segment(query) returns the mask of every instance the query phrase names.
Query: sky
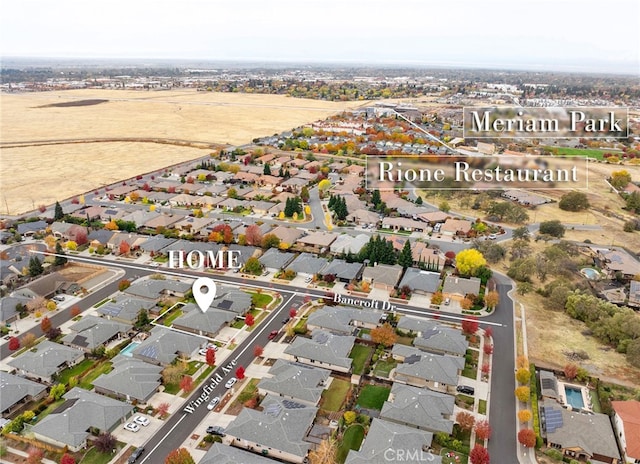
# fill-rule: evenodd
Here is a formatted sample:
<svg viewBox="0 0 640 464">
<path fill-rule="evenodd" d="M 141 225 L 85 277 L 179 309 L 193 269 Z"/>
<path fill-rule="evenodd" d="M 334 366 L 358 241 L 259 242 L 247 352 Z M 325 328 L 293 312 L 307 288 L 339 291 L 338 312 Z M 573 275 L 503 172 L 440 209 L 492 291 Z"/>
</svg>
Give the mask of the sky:
<svg viewBox="0 0 640 464">
<path fill-rule="evenodd" d="M 0 55 L 4 57 L 83 58 L 150 58 L 161 59 L 359 63 L 375 65 L 397 64 L 432 65 L 460 67 L 598 72 L 640 75 L 640 3 L 636 0 L 521 0 L 453 1 L 405 0 L 117 0 L 98 2 L 82 0 L 1 0 Z"/>
</svg>

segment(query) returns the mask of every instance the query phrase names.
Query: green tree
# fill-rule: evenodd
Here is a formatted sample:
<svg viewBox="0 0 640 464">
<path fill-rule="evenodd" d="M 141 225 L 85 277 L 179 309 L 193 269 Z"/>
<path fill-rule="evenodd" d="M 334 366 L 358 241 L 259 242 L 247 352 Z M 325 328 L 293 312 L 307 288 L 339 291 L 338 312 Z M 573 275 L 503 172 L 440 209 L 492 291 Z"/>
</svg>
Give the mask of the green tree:
<svg viewBox="0 0 640 464">
<path fill-rule="evenodd" d="M 439 210 L 443 212 L 447 213 L 451 210 L 450 205 L 446 200 L 443 200 L 439 205 Z"/>
<path fill-rule="evenodd" d="M 623 189 L 630 183 L 632 179 L 630 173 L 624 169 L 620 171 L 616 171 L 612 172 L 610 181 L 612 186 L 618 190 Z"/>
<path fill-rule="evenodd" d="M 625 201 L 627 210 L 635 213 L 640 215 L 640 192 L 635 191 L 630 194 L 626 196 Z"/>
<path fill-rule="evenodd" d="M 60 266 L 66 264 L 68 260 L 67 259 L 67 258 L 63 256 L 59 256 L 59 255 L 63 255 L 65 254 L 63 249 L 60 243 L 56 241 L 55 250 L 55 254 L 57 255 L 54 259 L 54 263 L 56 266 Z"/>
<path fill-rule="evenodd" d="M 423 200 L 421 196 L 417 196 L 416 201 L 415 200 L 416 205 L 421 205 L 423 204 Z"/>
<path fill-rule="evenodd" d="M 59 202 L 57 201 L 56 200 L 54 211 L 54 221 L 61 221 L 64 217 L 64 213 L 62 208 Z"/>
<path fill-rule="evenodd" d="M 302 212 L 302 208 L 301 201 L 300 197 L 294 197 L 290 198 L 287 198 L 285 205 L 284 213 L 286 217 L 293 217 L 296 212 L 299 216 Z"/>
<path fill-rule="evenodd" d="M 565 232 L 565 228 L 559 220 L 552 220 L 548 221 L 545 221 L 540 224 L 540 228 L 539 230 L 541 234 L 550 235 L 559 238 L 563 236 Z"/>
<path fill-rule="evenodd" d="M 634 366 L 640 368 L 640 338 L 637 338 L 628 343 L 626 351 L 626 358 L 629 363 Z"/>
<path fill-rule="evenodd" d="M 150 322 L 150 321 L 147 310 L 143 309 L 139 309 L 141 310 L 138 313 L 136 322 L 135 327 L 140 328 L 147 326 Z"/>
<path fill-rule="evenodd" d="M 300 199 L 301 197 L 302 201 L 307 202 L 309 201 L 310 195 L 309 190 L 307 186 L 303 186 L 300 193 Z"/>
<path fill-rule="evenodd" d="M 237 191 L 236 189 L 232 187 L 233 188 L 229 188 L 227 192 L 227 197 L 229 198 L 236 199 L 238 196 Z"/>
<path fill-rule="evenodd" d="M 559 208 L 566 211 L 576 212 L 584 210 L 588 208 L 589 204 L 587 196 L 584 192 L 573 191 L 567 193 L 562 196 L 559 202 Z"/>
<path fill-rule="evenodd" d="M 267 163 L 264 164 L 263 174 L 266 175 L 271 175 L 271 172 L 270 165 Z"/>
<path fill-rule="evenodd" d="M 249 274 L 256 275 L 260 275 L 262 272 L 262 265 L 258 259 L 259 258 L 251 257 L 247 259 L 247 260 L 244 267 L 244 272 Z"/>
<path fill-rule="evenodd" d="M 43 273 L 44 269 L 41 262 L 38 257 L 34 256 L 32 256 L 29 261 L 29 265 L 28 270 L 30 276 L 37 276 Z"/>
<path fill-rule="evenodd" d="M 521 226 L 513 230 L 513 239 L 516 240 L 522 240 L 529 241 L 530 237 L 530 233 L 529 229 L 525 226 Z"/>
<path fill-rule="evenodd" d="M 398 257 L 397 263 L 406 270 L 406 269 L 412 266 L 413 262 L 413 258 L 411 248 L 410 240 L 406 240 L 406 241 Z"/>
<path fill-rule="evenodd" d="M 65 384 L 58 383 L 53 386 L 50 390 L 49 394 L 49 398 L 50 398 L 54 400 L 58 400 L 64 395 L 66 391 L 66 387 Z"/>
<path fill-rule="evenodd" d="M 372 193 L 372 197 L 371 200 L 374 206 L 377 207 L 381 202 L 381 197 L 380 192 L 378 189 L 374 189 Z"/>
<path fill-rule="evenodd" d="M 486 265 L 486 261 L 481 252 L 475 249 L 466 249 L 458 253 L 456 257 L 456 266 L 459 273 L 463 276 L 475 276 L 479 268 Z"/>
<path fill-rule="evenodd" d="M 278 237 L 274 234 L 267 234 L 262 238 L 261 247 L 264 249 L 274 248 L 278 248 L 280 244 L 280 238 Z"/>
</svg>

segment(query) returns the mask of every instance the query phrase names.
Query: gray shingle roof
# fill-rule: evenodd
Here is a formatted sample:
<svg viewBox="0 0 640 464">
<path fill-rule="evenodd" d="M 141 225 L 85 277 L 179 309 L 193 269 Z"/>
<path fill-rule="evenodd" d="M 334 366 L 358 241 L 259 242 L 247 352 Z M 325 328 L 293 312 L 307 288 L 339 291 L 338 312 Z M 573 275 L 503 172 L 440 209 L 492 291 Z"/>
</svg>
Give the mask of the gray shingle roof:
<svg viewBox="0 0 640 464">
<path fill-rule="evenodd" d="M 325 383 L 330 376 L 330 371 L 298 363 L 290 362 L 279 359 L 271 368 L 268 373 L 274 376 L 270 378 L 266 377 L 259 382 L 258 388 L 266 391 L 285 396 L 295 398 L 313 404 L 317 404 L 325 387 Z"/>
<path fill-rule="evenodd" d="M 58 442 L 63 443 L 75 448 L 83 444 L 89 434 L 88 429 L 93 427 L 103 431 L 110 430 L 133 410 L 133 406 L 104 396 L 75 387 L 64 395 L 66 401 L 55 411 L 50 414 L 32 428 L 33 433 L 47 437 Z"/>
<path fill-rule="evenodd" d="M 141 309 L 149 309 L 155 306 L 155 302 L 144 299 L 124 296 L 118 296 L 115 303 L 110 302 L 100 306 L 97 310 L 99 313 L 109 317 L 112 317 L 131 322 L 136 320 L 137 316 Z"/>
<path fill-rule="evenodd" d="M 3 371 L 0 371 L 0 413 L 5 411 L 28 396 L 30 397 L 34 397 L 46 390 L 45 386 L 27 379 L 7 373 Z"/>
<path fill-rule="evenodd" d="M 384 404 L 380 414 L 380 418 L 403 424 L 408 424 L 435 432 L 444 432 L 450 434 L 453 428 L 453 421 L 447 418 L 453 414 L 455 400 L 453 396 L 424 389 L 395 383 L 392 387 L 390 397 Z"/>
<path fill-rule="evenodd" d="M 274 460 L 231 446 L 224 445 L 220 443 L 215 443 L 207 452 L 199 463 L 200 464 L 274 464 Z"/>
<path fill-rule="evenodd" d="M 177 332 L 156 325 L 151 331 L 151 335 L 136 348 L 132 353 L 133 357 L 153 363 L 159 363 L 165 365 L 170 364 L 180 353 L 189 356 L 202 345 L 205 339 L 192 335 Z"/>
<path fill-rule="evenodd" d="M 25 297 L 14 297 L 8 296 L 0 299 L 0 322 L 3 322 L 11 318 L 17 314 L 16 305 L 19 303 L 24 305 L 31 300 Z"/>
<path fill-rule="evenodd" d="M 323 258 L 318 258 L 313 255 L 309 253 L 301 253 L 297 258 L 286 267 L 287 270 L 292 270 L 297 273 L 303 273 L 311 275 L 319 273 L 327 264 L 327 260 Z"/>
<path fill-rule="evenodd" d="M 416 459 L 435 464 L 441 464 L 442 458 L 438 455 L 428 454 L 427 450 L 431 445 L 433 437 L 432 433 L 396 423 L 374 418 L 372 422 L 364 443 L 359 451 L 351 450 L 348 455 L 345 464 L 389 464 L 390 458 L 395 458 L 398 450 L 411 454 Z"/>
<path fill-rule="evenodd" d="M 404 269 L 398 265 L 394 265 L 376 264 L 378 265 L 365 267 L 363 274 L 363 279 L 385 284 L 387 285 L 396 286 Z"/>
<path fill-rule="evenodd" d="M 464 367 L 465 361 L 463 357 L 433 354 L 416 350 L 415 353 L 405 358 L 405 361 L 396 367 L 396 376 L 401 375 L 406 375 L 423 379 L 427 381 L 438 382 L 447 385 L 457 385 L 459 376 L 458 371 Z"/>
<path fill-rule="evenodd" d="M 26 351 L 7 363 L 10 366 L 38 377 L 49 377 L 58 372 L 63 364 L 68 363 L 72 363 L 85 356 L 84 352 L 75 348 L 68 347 L 60 344 L 45 340 L 30 350 Z"/>
<path fill-rule="evenodd" d="M 400 319 L 397 327 L 403 330 L 411 330 L 419 335 L 414 340 L 414 345 L 419 348 L 428 351 L 441 351 L 464 356 L 468 347 L 468 342 L 466 338 L 460 330 L 442 325 L 434 321 L 416 317 L 405 316 Z"/>
<path fill-rule="evenodd" d="M 334 259 L 327 264 L 320 272 L 321 275 L 335 275 L 338 279 L 347 280 L 352 280 L 359 277 L 363 269 L 364 265 L 361 263 L 353 262 L 355 263 L 349 263 L 341 259 Z"/>
<path fill-rule="evenodd" d="M 305 457 L 312 444 L 303 440 L 312 425 L 318 409 L 313 407 L 280 399 L 272 395 L 267 395 L 261 403 L 262 411 L 245 408 L 239 414 L 236 419 L 232 421 L 226 429 L 227 436 L 235 437 L 257 443 L 263 446 L 286 452 L 301 457 Z"/>
<path fill-rule="evenodd" d="M 173 321 L 174 327 L 183 327 L 188 329 L 202 331 L 212 336 L 218 333 L 222 327 L 235 318 L 235 314 L 230 311 L 221 310 L 214 308 L 209 308 L 204 314 L 195 304 L 188 304 L 183 307 L 184 314 Z"/>
<path fill-rule="evenodd" d="M 113 320 L 109 320 L 95 316 L 89 315 L 83 317 L 81 320 L 69 327 L 72 332 L 64 337 L 61 341 L 84 348 L 92 349 L 106 342 L 119 333 L 126 333 L 133 325 L 118 322 Z"/>
<path fill-rule="evenodd" d="M 545 400 L 543 404 L 544 414 L 548 414 L 551 410 L 560 411 L 561 417 L 561 426 L 552 431 L 547 430 L 547 438 L 548 442 L 560 445 L 564 448 L 581 448 L 591 456 L 595 454 L 612 458 L 620 459 L 617 445 L 609 417 L 603 413 L 585 414 L 565 409 L 552 400 Z"/>
<path fill-rule="evenodd" d="M 259 261 L 265 268 L 278 269 L 282 269 L 286 267 L 294 258 L 296 254 L 285 252 L 281 252 L 274 248 L 271 248 L 264 253 L 259 259 Z"/>
<path fill-rule="evenodd" d="M 471 294 L 478 295 L 481 283 L 480 279 L 473 277 L 469 278 L 469 279 L 451 275 L 449 275 L 445 278 L 442 292 L 448 294 L 458 294 L 464 296 L 467 294 Z"/>
<path fill-rule="evenodd" d="M 150 238 L 144 242 L 140 245 L 140 249 L 146 252 L 153 252 L 155 253 L 159 251 L 169 247 L 176 242 L 176 239 L 166 238 L 161 235 L 157 235 Z"/>
<path fill-rule="evenodd" d="M 292 344 L 287 347 L 284 352 L 296 357 L 310 359 L 329 364 L 346 368 L 350 368 L 352 363 L 352 359 L 348 357 L 353 347 L 356 337 L 336 335 L 322 330 L 315 330 L 312 334 L 312 338 L 297 337 Z"/>
<path fill-rule="evenodd" d="M 210 307 L 232 312 L 239 315 L 243 314 L 250 309 L 252 302 L 251 296 L 246 292 L 227 286 L 221 286 L 218 290 L 218 294 L 211 304 Z"/>
<path fill-rule="evenodd" d="M 145 402 L 152 396 L 160 385 L 162 367 L 150 364 L 137 359 L 119 355 L 112 359 L 113 367 L 112 371 L 97 378 L 93 383 L 94 387 L 101 388 Z"/>
<path fill-rule="evenodd" d="M 174 280 L 161 280 L 150 279 L 146 280 L 140 281 L 134 283 L 124 291 L 126 294 L 138 297 L 153 299 L 159 299 L 163 293 L 170 292 L 184 293 L 191 288 L 191 284 L 185 282 Z"/>
<path fill-rule="evenodd" d="M 338 333 L 349 334 L 353 332 L 355 326 L 350 323 L 353 321 L 364 322 L 377 325 L 383 313 L 371 310 L 342 306 L 325 306 L 310 314 L 307 323 L 310 326 L 314 326 L 329 330 L 329 331 Z"/>
<path fill-rule="evenodd" d="M 437 291 L 440 283 L 440 274 L 438 273 L 428 271 L 424 271 L 414 268 L 407 268 L 403 277 L 398 286 L 402 287 L 406 285 L 410 287 L 412 291 L 421 291 L 427 293 L 433 293 Z"/>
</svg>

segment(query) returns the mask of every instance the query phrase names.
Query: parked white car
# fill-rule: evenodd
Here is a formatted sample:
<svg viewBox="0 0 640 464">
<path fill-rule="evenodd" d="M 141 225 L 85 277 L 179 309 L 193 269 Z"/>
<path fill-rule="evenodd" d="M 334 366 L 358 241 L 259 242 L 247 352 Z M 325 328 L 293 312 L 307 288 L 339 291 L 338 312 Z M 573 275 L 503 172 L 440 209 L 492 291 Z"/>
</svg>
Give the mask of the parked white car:
<svg viewBox="0 0 640 464">
<path fill-rule="evenodd" d="M 228 389 L 232 388 L 235 384 L 237 382 L 237 378 L 233 377 L 227 381 L 225 385 L 225 388 Z"/>
<path fill-rule="evenodd" d="M 149 419 L 143 416 L 137 415 L 133 420 L 136 424 L 144 426 L 148 426 L 150 423 Z"/>
<path fill-rule="evenodd" d="M 127 423 L 124 425 L 124 429 L 133 432 L 137 432 L 140 430 L 140 426 L 137 424 L 133 422 L 129 423 Z"/>
</svg>

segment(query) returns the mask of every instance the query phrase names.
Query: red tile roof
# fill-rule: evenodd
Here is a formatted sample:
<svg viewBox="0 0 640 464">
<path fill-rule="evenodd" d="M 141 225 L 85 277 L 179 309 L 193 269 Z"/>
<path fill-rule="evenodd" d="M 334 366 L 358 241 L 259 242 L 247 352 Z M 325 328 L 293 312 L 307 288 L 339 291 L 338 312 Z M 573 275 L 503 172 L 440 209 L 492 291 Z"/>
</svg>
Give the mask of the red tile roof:
<svg viewBox="0 0 640 464">
<path fill-rule="evenodd" d="M 627 447 L 626 452 L 627 456 L 633 459 L 640 459 L 640 440 L 637 439 L 640 437 L 640 401 L 612 401 L 611 404 L 616 413 L 621 419 L 624 425 L 624 431 Z"/>
</svg>

